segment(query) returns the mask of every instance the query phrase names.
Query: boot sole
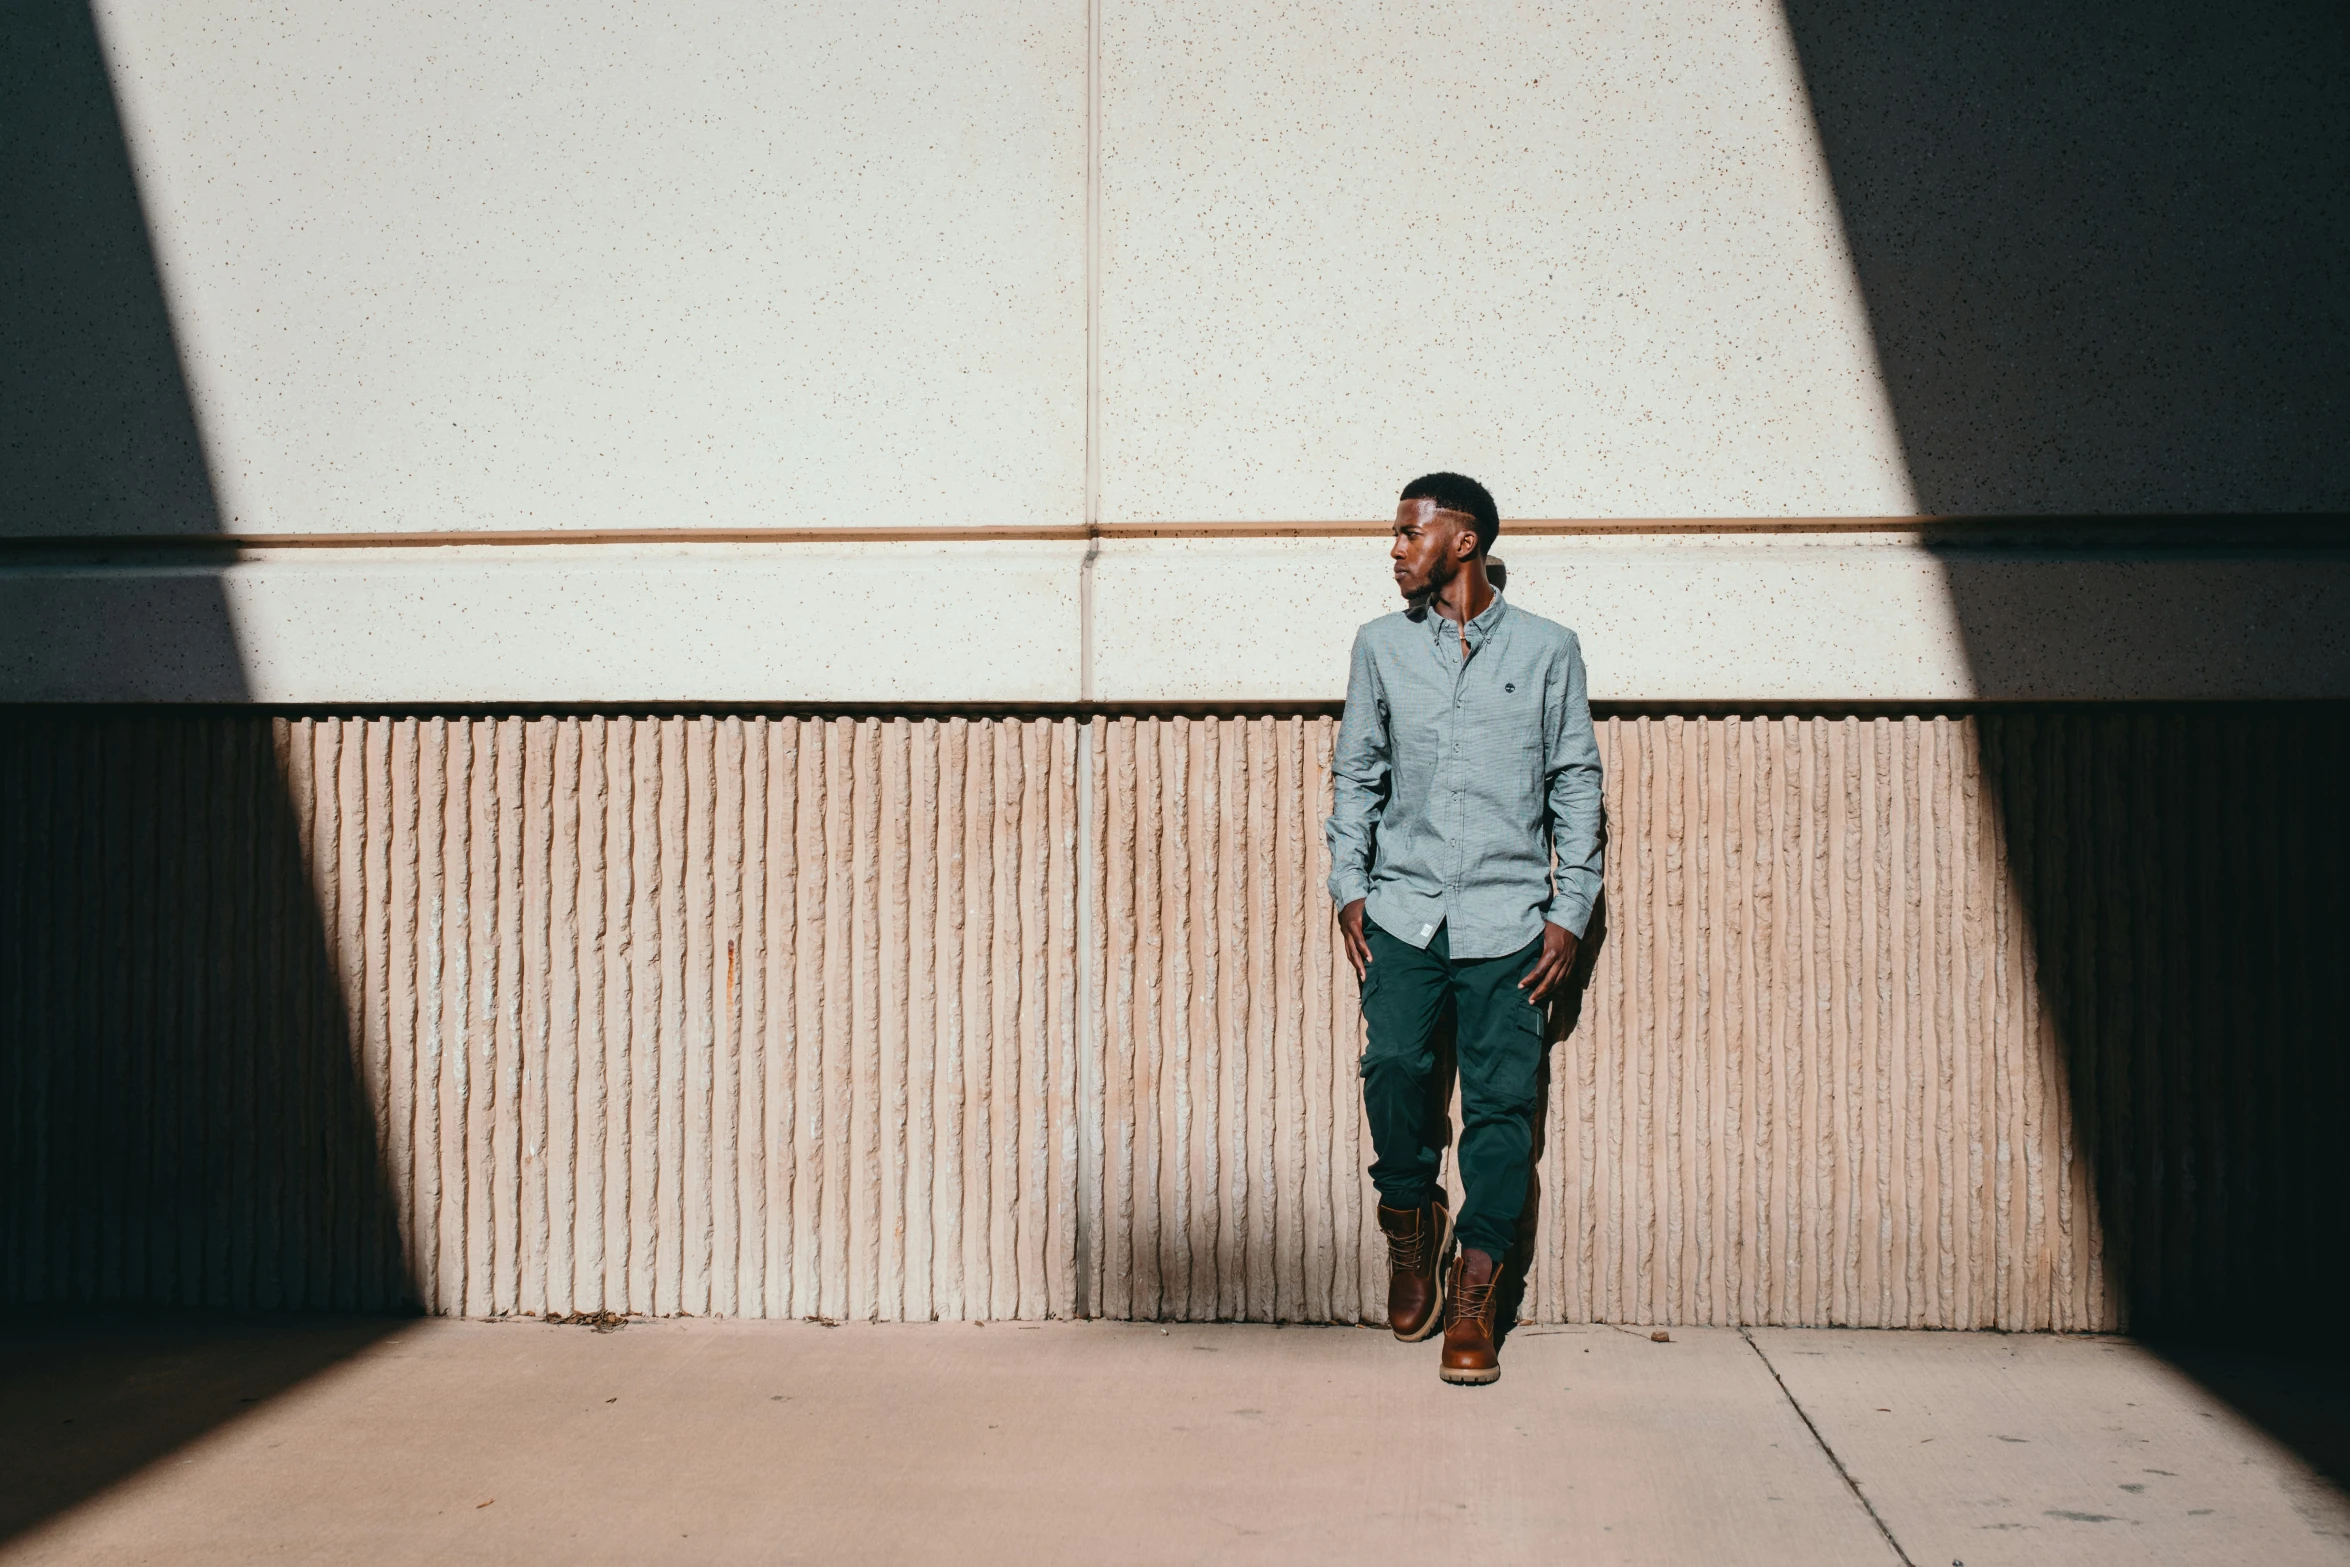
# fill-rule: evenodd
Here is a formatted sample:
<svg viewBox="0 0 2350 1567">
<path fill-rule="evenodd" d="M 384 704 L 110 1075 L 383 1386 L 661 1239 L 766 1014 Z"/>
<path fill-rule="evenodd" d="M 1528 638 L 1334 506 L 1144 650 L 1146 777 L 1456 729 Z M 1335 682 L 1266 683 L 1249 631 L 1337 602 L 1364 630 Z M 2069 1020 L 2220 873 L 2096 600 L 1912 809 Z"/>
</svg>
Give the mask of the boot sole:
<svg viewBox="0 0 2350 1567">
<path fill-rule="evenodd" d="M 1497 1366 L 1479 1370 L 1440 1368 L 1440 1378 L 1448 1384 L 1461 1385 L 1486 1385 L 1499 1381 L 1502 1370 Z"/>
<path fill-rule="evenodd" d="M 1432 1304 L 1427 1322 L 1418 1332 L 1410 1334 L 1397 1331 L 1393 1334 L 1400 1342 L 1415 1343 L 1424 1341 L 1441 1330 L 1446 1296 L 1446 1276 L 1445 1259 L 1453 1237 L 1452 1222 L 1448 1208 L 1439 1205 L 1436 1211 L 1444 1216 L 1436 1253 L 1436 1298 Z"/>
</svg>

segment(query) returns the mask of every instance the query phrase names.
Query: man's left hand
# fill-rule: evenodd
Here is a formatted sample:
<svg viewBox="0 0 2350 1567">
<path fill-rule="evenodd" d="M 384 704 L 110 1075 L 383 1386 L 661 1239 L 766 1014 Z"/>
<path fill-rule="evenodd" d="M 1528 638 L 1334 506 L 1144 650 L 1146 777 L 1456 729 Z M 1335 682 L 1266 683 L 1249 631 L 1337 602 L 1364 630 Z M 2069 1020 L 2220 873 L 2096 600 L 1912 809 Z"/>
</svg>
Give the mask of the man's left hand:
<svg viewBox="0 0 2350 1567">
<path fill-rule="evenodd" d="M 1536 1006 L 1546 1002 L 1568 975 L 1574 964 L 1578 949 L 1577 939 L 1558 925 L 1544 921 L 1541 954 L 1536 964 L 1519 983 L 1519 989 L 1529 991 L 1528 1000 Z"/>
</svg>

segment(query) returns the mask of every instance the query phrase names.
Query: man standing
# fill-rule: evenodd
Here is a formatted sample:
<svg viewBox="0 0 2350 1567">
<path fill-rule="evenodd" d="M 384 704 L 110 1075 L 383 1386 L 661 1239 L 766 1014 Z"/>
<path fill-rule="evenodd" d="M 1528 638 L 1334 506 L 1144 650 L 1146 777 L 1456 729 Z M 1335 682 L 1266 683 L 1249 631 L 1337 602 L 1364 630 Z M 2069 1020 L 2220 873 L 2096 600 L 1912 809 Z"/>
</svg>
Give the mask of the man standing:
<svg viewBox="0 0 2350 1567">
<path fill-rule="evenodd" d="M 1469 1385 L 1496 1382 L 1495 1285 L 1526 1197 L 1543 1041 L 1542 1007 L 1568 974 L 1601 887 L 1602 775 L 1575 633 L 1505 603 L 1488 578 L 1487 554 L 1500 529 L 1494 500 L 1478 482 L 1454 473 L 1430 473 L 1402 490 L 1390 554 L 1406 608 L 1359 629 L 1334 762 L 1335 807 L 1326 827 L 1344 946 L 1360 982 L 1369 1043 L 1360 1064 L 1375 1156 L 1370 1170 L 1390 1258 L 1389 1318 L 1397 1338 L 1416 1343 L 1443 1326 L 1442 1379 Z M 1434 1078 L 1433 1034 L 1446 1002 L 1453 1006 L 1463 1117 L 1458 1156 L 1464 1194 L 1450 1274 L 1444 1258 L 1456 1235 L 1439 1180 L 1448 1124 Z"/>
</svg>

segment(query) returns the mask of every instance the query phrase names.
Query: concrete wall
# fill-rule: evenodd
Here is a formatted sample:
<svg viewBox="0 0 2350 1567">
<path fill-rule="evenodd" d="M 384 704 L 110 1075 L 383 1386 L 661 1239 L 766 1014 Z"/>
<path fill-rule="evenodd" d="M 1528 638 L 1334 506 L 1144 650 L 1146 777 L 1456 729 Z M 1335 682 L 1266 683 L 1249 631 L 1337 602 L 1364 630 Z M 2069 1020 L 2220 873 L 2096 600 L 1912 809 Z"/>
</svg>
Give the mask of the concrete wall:
<svg viewBox="0 0 2350 1567">
<path fill-rule="evenodd" d="M 1328 716 L 997 720 L 700 716 L 427 718 L 91 717 L 16 713 L 0 750 L 9 1129 L 0 1286 L 16 1302 L 392 1304 L 470 1315 L 603 1309 L 759 1316 L 1376 1319 L 1382 1302 L 1353 1069 L 1360 1026 L 1322 891 Z M 1539 1197 L 1521 1244 L 1535 1318 L 2086 1329 L 2207 1324 L 2322 1309 L 2342 1269 L 2327 1245 L 2347 1167 L 2326 1128 L 2349 1059 L 2325 961 L 2350 931 L 2350 844 L 2325 786 L 2350 737 L 2333 706 L 1889 719 L 1611 719 L 1601 726 L 1614 844 L 1592 964 L 1551 1060 Z"/>
<path fill-rule="evenodd" d="M 1345 1069 L 1354 1031 L 1311 861 L 1319 746 L 1353 626 L 1388 607 L 1377 525 L 1411 472 L 1466 468 L 1500 495 L 1512 598 L 1580 629 L 1609 722 L 1613 927 L 1556 1074 L 1532 1299 L 1544 1316 L 2110 1327 L 2330 1296 L 2333 1263 L 2294 1251 L 2346 1194 L 2314 1106 L 2344 1053 L 2313 979 L 2341 931 L 2339 832 L 2325 812 L 2350 685 L 2346 43 L 2330 10 L 2275 0 L 2222 27 L 2194 8 L 1774 5 L 827 5 L 411 9 L 29 0 L 1 21 L 0 590 L 4 885 L 10 1297 L 773 1312 L 1359 1316 L 1374 1282 Z"/>
<path fill-rule="evenodd" d="M 1424 6 L 1154 8 L 1079 4 L 536 9 L 402 13 L 99 4 L 98 30 L 224 530 L 268 533 L 1084 522 L 1090 478 L 1103 520 L 1379 516 L 1398 475 L 1445 463 L 1485 473 L 1519 516 L 1905 513 L 1911 497 L 1785 19 L 1764 0 L 1701 9 L 1502 7 L 1465 20 Z M 8 531 L 121 533 L 180 524 L 55 492 Z"/>
<path fill-rule="evenodd" d="M 1512 519 L 1717 518 L 1734 553 L 1583 536 L 1506 545 L 1524 601 L 1586 630 L 1601 695 L 1639 702 L 2345 695 L 2340 528 L 2279 551 L 2244 521 L 2350 508 L 2341 251 L 2340 40 L 2287 12 L 2217 48 L 2191 17 L 2069 16 L 2057 30 L 2094 60 L 2127 55 L 2142 74 L 2091 71 L 2065 106 L 2032 87 L 2022 18 L 1973 19 L 1963 58 L 1908 9 L 1862 26 L 1764 0 L 1698 7 L 1087 6 L 500 7 L 432 13 L 40 2 L 14 20 L 29 73 L 6 111 L 26 153 L 6 193 L 22 282 L 0 315 L 0 537 L 0 697 L 318 702 L 1315 700 L 1330 695 L 1350 624 L 1383 606 L 1385 573 L 1361 541 L 1221 537 L 1218 526 L 1382 518 L 1400 479 L 1437 465 L 1483 475 Z M 1846 536 L 1746 559 L 1755 520 L 1954 512 L 2218 514 L 2185 546 L 2058 528 L 1962 573 L 1932 540 Z M 91 541 L 221 534 L 433 547 L 175 558 Z M 2171 115 L 2214 125 L 2132 137 L 2140 80 L 2177 81 Z M 2066 635 L 2022 658 L 2002 607 L 2021 601 Z M 1952 135 L 1873 132 L 1900 71 L 1922 72 L 1896 118 Z M 798 533 L 988 534 L 957 549 Z M 1168 525 L 1207 535 L 1155 544 L 1114 530 Z M 1238 611 L 1276 640 L 1220 637 Z"/>
<path fill-rule="evenodd" d="M 504 6 L 455 10 L 103 5 L 93 7 L 224 531 L 288 532 L 733 526 L 821 521 L 943 523 L 1079 517 L 1083 497 L 1087 46 L 1083 10 L 1064 5 Z M 55 513 L 11 516 L 10 532 L 130 532 L 170 523 L 68 495 Z"/>
<path fill-rule="evenodd" d="M 1339 699 L 1354 628 L 1396 606 L 1378 539 L 1118 538 L 1082 541 L 257 550 L 231 565 L 48 558 L 0 571 L 0 688 L 21 701 L 255 701 L 308 704 L 797 702 L 907 704 L 1274 702 Z M 1506 539 L 1512 599 L 1581 631 L 1597 700 L 1651 702 L 2304 699 L 2350 694 L 2350 532 L 2322 522 L 2284 525 L 2247 544 L 2180 527 L 2116 540 L 1916 533 L 1590 534 Z"/>
<path fill-rule="evenodd" d="M 1448 465 L 1485 476 L 1513 516 L 1553 518 L 2309 510 L 2350 506 L 2350 478 L 2329 446 L 2350 387 L 2340 366 L 2342 109 L 2328 85 L 2344 44 L 2304 6 L 2213 37 L 2200 12 L 1970 14 L 1963 38 L 1937 39 L 1931 4 L 1842 19 L 1816 4 L 1489 6 L 1470 14 L 1407 0 L 1325 6 L 1076 4 L 498 7 L 447 12 L 98 3 L 95 36 L 172 335 L 224 531 L 296 533 L 1377 518 L 1400 476 Z M 47 486 L 7 519 L 9 533 L 185 531 L 129 493 Z M 2023 79 L 2035 46 L 2082 51 L 2082 79 L 2063 102 Z M 1933 381 L 1918 340 L 1939 324 L 1967 351 Z M 2168 111 L 2141 135 L 2098 123 L 2119 107 Z M 2071 447 L 2016 473 L 2013 454 L 2054 436 Z"/>
</svg>

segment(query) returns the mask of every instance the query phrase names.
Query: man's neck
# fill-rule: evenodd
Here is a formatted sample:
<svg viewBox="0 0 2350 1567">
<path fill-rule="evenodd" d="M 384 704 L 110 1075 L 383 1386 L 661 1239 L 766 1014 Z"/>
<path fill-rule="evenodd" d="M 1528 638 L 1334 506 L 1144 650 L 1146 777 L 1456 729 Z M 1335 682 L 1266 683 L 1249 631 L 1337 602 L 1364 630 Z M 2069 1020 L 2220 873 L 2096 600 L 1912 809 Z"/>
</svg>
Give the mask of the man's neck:
<svg viewBox="0 0 2350 1567">
<path fill-rule="evenodd" d="M 1432 596 L 1431 605 L 1439 615 L 1465 631 L 1467 624 L 1486 611 L 1493 603 L 1495 594 L 1481 559 L 1473 559 L 1467 563 Z"/>
</svg>

